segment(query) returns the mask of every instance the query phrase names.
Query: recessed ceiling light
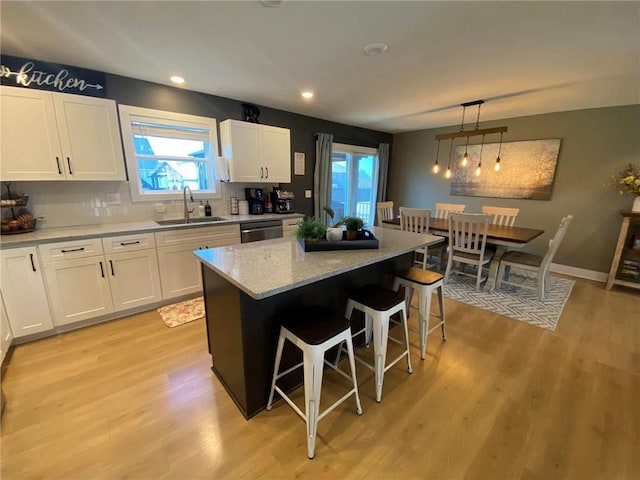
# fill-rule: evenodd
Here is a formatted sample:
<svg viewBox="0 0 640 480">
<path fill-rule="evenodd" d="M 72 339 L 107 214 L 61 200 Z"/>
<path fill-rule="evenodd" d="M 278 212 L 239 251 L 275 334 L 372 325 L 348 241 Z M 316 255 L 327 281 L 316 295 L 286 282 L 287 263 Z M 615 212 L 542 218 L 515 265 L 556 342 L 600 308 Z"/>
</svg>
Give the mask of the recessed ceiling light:
<svg viewBox="0 0 640 480">
<path fill-rule="evenodd" d="M 285 2 L 287 0 L 260 0 L 262 4 L 268 7 L 275 8 L 281 7 Z"/>
<path fill-rule="evenodd" d="M 182 84 L 186 81 L 185 80 L 183 77 L 179 76 L 171 76 L 170 79 L 173 83 L 178 84 Z"/>
<path fill-rule="evenodd" d="M 313 92 L 309 91 L 304 91 L 300 94 L 306 99 L 310 99 L 313 98 L 314 94 Z"/>
<path fill-rule="evenodd" d="M 381 55 L 381 54 L 385 53 L 388 49 L 388 45 L 387 45 L 383 43 L 373 43 L 364 47 L 364 53 L 369 56 Z"/>
</svg>

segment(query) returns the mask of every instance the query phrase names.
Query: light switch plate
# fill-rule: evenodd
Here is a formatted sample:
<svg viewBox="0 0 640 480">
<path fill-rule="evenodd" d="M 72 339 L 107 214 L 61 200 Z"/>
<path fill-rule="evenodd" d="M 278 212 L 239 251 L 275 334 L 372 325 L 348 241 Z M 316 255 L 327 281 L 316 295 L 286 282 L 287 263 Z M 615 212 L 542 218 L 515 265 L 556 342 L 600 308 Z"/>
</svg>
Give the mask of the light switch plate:
<svg viewBox="0 0 640 480">
<path fill-rule="evenodd" d="M 312 198 L 312 190 L 305 190 L 305 198 Z"/>
</svg>

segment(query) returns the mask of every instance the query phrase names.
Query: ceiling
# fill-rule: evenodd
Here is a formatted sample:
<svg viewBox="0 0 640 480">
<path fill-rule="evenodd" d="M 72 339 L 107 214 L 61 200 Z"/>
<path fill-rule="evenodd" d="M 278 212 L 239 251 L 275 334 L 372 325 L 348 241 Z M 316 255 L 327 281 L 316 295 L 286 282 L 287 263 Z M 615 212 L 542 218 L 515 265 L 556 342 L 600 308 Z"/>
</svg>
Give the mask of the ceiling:
<svg viewBox="0 0 640 480">
<path fill-rule="evenodd" d="M 480 122 L 535 114 L 640 103 L 640 2 L 507 2 L 289 1 L 274 9 L 258 1 L 206 2 L 188 1 L 22 2 L 4 0 L 0 4 L 2 53 L 97 70 L 169 85 L 169 75 L 179 74 L 187 79 L 184 88 L 356 126 L 393 133 L 460 124 L 463 102 L 484 98 Z M 381 41 L 390 47 L 384 55 L 365 56 L 363 46 Z M 299 95 L 303 89 L 312 89 L 316 96 L 308 102 Z M 466 123 L 475 123 L 476 110 L 467 113 Z"/>
</svg>

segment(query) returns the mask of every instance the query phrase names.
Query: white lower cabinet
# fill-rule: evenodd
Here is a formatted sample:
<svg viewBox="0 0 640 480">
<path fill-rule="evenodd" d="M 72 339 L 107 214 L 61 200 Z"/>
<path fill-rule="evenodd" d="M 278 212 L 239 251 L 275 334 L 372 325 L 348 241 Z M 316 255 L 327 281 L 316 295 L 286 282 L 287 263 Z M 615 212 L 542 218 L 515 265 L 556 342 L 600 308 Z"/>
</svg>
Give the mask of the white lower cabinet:
<svg viewBox="0 0 640 480">
<path fill-rule="evenodd" d="M 142 234 L 84 240 L 48 244 L 40 246 L 44 262 L 46 281 L 56 325 L 64 325 L 146 305 L 162 300 L 153 233 Z"/>
<path fill-rule="evenodd" d="M 37 250 L 35 246 L 11 249 L 3 249 L 0 253 L 2 267 L 0 288 L 13 337 L 16 338 L 53 329 L 53 322 L 48 302 Z"/>
<path fill-rule="evenodd" d="M 108 267 L 108 277 L 115 311 L 126 310 L 162 301 L 162 296 L 156 251 L 155 238 L 153 232 L 120 236 L 106 237 L 102 239 L 102 243 Z"/>
<path fill-rule="evenodd" d="M 1 293 L 0 294 L 0 365 L 2 364 L 9 348 L 11 344 L 13 337 L 12 331 L 9 323 L 8 316 Z"/>
<path fill-rule="evenodd" d="M 298 217 L 294 218 L 289 218 L 282 221 L 283 227 L 283 237 L 295 236 L 296 229 L 299 223 L 302 219 Z"/>
<path fill-rule="evenodd" d="M 159 272 L 155 249 L 149 250 L 134 251 L 114 254 L 105 256 L 108 264 L 109 281 L 114 310 L 119 311 L 142 306 L 162 300 Z"/>
<path fill-rule="evenodd" d="M 164 231 L 155 233 L 163 299 L 168 299 L 202 291 L 202 286 L 200 264 L 192 252 L 199 249 L 229 245 L 240 243 L 240 231 L 239 224 L 222 226 L 204 227 Z"/>
<path fill-rule="evenodd" d="M 83 258 L 45 263 L 45 275 L 56 326 L 64 325 L 104 315 L 113 312 L 113 305 L 110 293 L 104 256 L 94 256 Z"/>
</svg>

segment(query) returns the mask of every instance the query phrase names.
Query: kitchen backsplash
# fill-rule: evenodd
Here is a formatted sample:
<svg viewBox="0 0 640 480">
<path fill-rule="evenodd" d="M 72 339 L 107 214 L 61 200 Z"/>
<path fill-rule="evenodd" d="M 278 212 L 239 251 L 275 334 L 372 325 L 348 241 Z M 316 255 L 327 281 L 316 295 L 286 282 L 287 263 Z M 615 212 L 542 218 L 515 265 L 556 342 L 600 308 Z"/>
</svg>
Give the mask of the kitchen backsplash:
<svg viewBox="0 0 640 480">
<path fill-rule="evenodd" d="M 183 217 L 183 202 L 177 200 L 160 202 L 166 206 L 165 213 L 158 213 L 154 210 L 157 202 L 132 202 L 128 182 L 12 182 L 11 191 L 29 194 L 28 208 L 34 216 L 38 218 L 37 228 L 57 228 L 61 227 L 169 219 Z M 241 199 L 245 199 L 244 188 L 260 186 L 255 184 L 221 183 L 221 199 L 208 198 L 214 216 L 229 216 L 229 197 L 235 196 Z M 271 191 L 273 185 L 262 185 L 266 191 Z M 194 205 L 197 213 L 198 198 Z"/>
</svg>

